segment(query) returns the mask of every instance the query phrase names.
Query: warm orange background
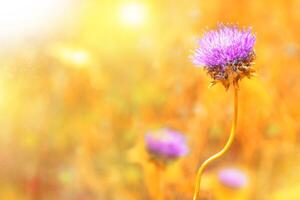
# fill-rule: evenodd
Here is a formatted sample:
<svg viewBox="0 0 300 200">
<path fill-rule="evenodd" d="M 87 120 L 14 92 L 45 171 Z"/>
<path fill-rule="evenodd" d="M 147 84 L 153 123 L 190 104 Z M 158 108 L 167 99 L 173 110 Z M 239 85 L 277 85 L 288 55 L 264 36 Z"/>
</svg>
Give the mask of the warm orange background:
<svg viewBox="0 0 300 200">
<path fill-rule="evenodd" d="M 240 86 L 240 113 L 236 139 L 232 149 L 225 157 L 209 167 L 205 174 L 202 190 L 210 200 L 300 200 L 299 148 L 300 92 L 300 0 L 208 0 L 162 1 L 76 0 L 69 2 L 60 18 L 50 22 L 46 21 L 34 31 L 28 30 L 0 38 L 0 200 L 136 200 L 159 199 L 157 189 L 159 173 L 162 186 L 162 198 L 166 200 L 191 200 L 196 170 L 203 160 L 221 148 L 227 139 L 232 115 L 232 90 L 226 92 L 222 86 L 208 87 L 210 80 L 203 70 L 190 64 L 189 56 L 195 46 L 195 41 L 205 30 L 215 27 L 218 22 L 239 24 L 239 26 L 252 26 L 257 36 L 256 52 L 257 58 L 255 66 L 258 76 L 250 80 L 243 80 Z M 190 147 L 190 154 L 161 172 L 157 172 L 148 159 L 143 146 L 143 136 L 146 131 L 162 127 L 171 127 L 186 134 Z M 216 176 L 219 170 L 229 166 L 244 170 L 249 176 L 250 184 L 241 190 L 229 190 L 221 186 Z M 138 5 L 136 10 L 125 10 L 128 4 Z"/>
</svg>

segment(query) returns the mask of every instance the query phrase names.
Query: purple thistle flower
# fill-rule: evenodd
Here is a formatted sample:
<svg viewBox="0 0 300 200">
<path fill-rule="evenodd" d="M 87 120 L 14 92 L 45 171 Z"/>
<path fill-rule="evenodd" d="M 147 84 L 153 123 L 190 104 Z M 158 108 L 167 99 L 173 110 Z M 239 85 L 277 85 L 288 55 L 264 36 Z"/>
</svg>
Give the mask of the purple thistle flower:
<svg viewBox="0 0 300 200">
<path fill-rule="evenodd" d="M 212 85 L 219 81 L 227 88 L 229 87 L 231 83 L 237 85 L 239 80 L 246 76 L 250 78 L 254 70 L 251 66 L 255 58 L 254 45 L 256 40 L 256 36 L 251 32 L 251 28 L 244 29 L 240 29 L 235 26 L 227 26 L 220 24 L 216 30 L 212 30 L 205 33 L 202 38 L 198 40 L 199 47 L 195 51 L 192 57 L 192 61 L 195 65 L 199 66 L 203 66 L 208 72 L 213 79 Z"/>
<path fill-rule="evenodd" d="M 188 148 L 185 136 L 178 132 L 170 129 L 165 128 L 157 131 L 151 132 L 146 134 L 145 137 L 145 142 L 146 148 L 150 154 L 157 158 L 161 158 L 164 160 L 171 160 L 184 156 L 188 153 Z"/>
<path fill-rule="evenodd" d="M 238 189 L 242 188 L 247 185 L 248 181 L 248 178 L 245 173 L 241 171 L 238 169 L 230 168 L 226 168 L 228 169 L 223 169 L 223 170 L 219 172 L 219 179 L 222 184 L 230 188 L 234 189 Z"/>
</svg>

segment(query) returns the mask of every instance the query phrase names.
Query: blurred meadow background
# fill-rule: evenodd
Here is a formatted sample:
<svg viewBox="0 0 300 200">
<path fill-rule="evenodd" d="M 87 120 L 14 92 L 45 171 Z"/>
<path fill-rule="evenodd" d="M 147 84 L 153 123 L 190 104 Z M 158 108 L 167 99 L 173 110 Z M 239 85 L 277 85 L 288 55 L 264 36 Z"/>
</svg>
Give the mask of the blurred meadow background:
<svg viewBox="0 0 300 200">
<path fill-rule="evenodd" d="M 228 137 L 232 116 L 232 90 L 226 92 L 220 84 L 208 89 L 210 79 L 204 71 L 192 65 L 189 58 L 195 46 L 197 38 L 220 22 L 237 24 L 241 27 L 251 26 L 257 37 L 256 50 L 257 58 L 255 66 L 258 76 L 252 79 L 242 81 L 240 87 L 240 112 L 236 139 L 229 153 L 206 169 L 201 188 L 205 200 L 300 200 L 300 176 L 299 172 L 300 156 L 299 139 L 300 101 L 300 0 L 227 0 L 191 0 L 185 1 L 151 0 L 0 0 L 0 199 L 7 200 L 171 200 L 192 200 L 196 170 L 205 159 L 222 148 Z M 171 128 L 186 135 L 189 147 L 188 155 L 171 163 L 158 175 L 145 149 L 144 136 L 146 132 L 166 127 Z M 243 188 L 232 189 L 221 183 L 218 174 L 224 167 L 242 171 L 247 178 L 247 183 Z M 158 198 L 156 189 L 159 183 L 162 195 Z"/>
</svg>

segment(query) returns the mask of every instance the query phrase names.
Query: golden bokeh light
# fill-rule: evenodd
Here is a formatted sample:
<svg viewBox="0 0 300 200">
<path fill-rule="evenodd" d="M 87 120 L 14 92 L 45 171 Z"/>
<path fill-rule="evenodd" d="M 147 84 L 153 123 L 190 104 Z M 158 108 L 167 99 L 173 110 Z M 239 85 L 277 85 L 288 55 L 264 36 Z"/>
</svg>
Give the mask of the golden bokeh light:
<svg viewBox="0 0 300 200">
<path fill-rule="evenodd" d="M 132 26 L 137 26 L 141 25 L 146 22 L 148 12 L 147 11 L 146 5 L 136 2 L 130 2 L 132 3 L 128 3 L 121 5 L 120 10 L 120 18 L 121 22 L 123 25 Z"/>
<path fill-rule="evenodd" d="M 82 68 L 86 67 L 90 62 L 91 64 L 91 57 L 90 53 L 86 50 L 78 47 L 73 47 L 66 45 L 61 44 L 57 44 L 50 47 L 49 50 L 51 55 L 54 59 L 58 59 L 60 61 L 64 64 L 66 64 L 75 68 Z"/>
<path fill-rule="evenodd" d="M 80 49 L 79 49 L 64 48 L 60 50 L 60 57 L 66 62 L 72 64 L 74 64 L 75 67 L 83 67 L 87 64 L 88 64 L 90 60 L 90 56 L 88 52 L 84 50 Z"/>
<path fill-rule="evenodd" d="M 73 50 L 75 51 L 71 51 L 65 54 L 66 58 L 68 59 L 75 64 L 75 65 L 80 66 L 84 65 L 88 63 L 90 58 L 88 53 L 86 51 L 82 50 Z"/>
</svg>

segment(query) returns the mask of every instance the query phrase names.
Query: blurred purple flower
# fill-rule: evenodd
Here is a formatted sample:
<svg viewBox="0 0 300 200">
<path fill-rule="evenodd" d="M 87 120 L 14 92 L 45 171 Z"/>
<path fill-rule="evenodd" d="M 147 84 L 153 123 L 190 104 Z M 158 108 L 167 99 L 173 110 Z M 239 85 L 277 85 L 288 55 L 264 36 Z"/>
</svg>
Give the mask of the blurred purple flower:
<svg viewBox="0 0 300 200">
<path fill-rule="evenodd" d="M 157 131 L 151 132 L 146 134 L 145 137 L 145 142 L 146 148 L 150 154 L 154 155 L 154 156 L 169 160 L 175 159 L 179 157 L 184 156 L 188 153 L 188 148 L 185 136 L 182 134 L 176 131 L 169 129 L 165 128 Z"/>
<path fill-rule="evenodd" d="M 255 57 L 254 49 L 253 48 L 256 40 L 256 36 L 251 32 L 251 28 L 244 29 L 240 29 L 235 26 L 227 26 L 220 24 L 216 30 L 212 30 L 205 33 L 198 43 L 200 47 L 196 49 L 192 57 L 192 61 L 195 65 L 199 66 L 203 66 L 208 72 L 214 80 L 213 83 L 220 81 L 222 82 L 224 86 L 228 88 L 231 82 L 237 83 L 237 81 L 245 76 L 250 76 L 253 71 L 250 67 Z"/>
<path fill-rule="evenodd" d="M 246 174 L 240 170 L 239 169 L 231 168 L 226 168 L 228 169 L 224 169 L 219 172 L 219 179 L 222 184 L 233 189 L 238 189 L 242 188 L 247 185 L 248 181 L 248 178 Z"/>
</svg>

